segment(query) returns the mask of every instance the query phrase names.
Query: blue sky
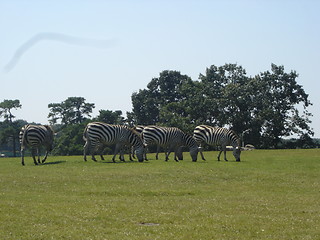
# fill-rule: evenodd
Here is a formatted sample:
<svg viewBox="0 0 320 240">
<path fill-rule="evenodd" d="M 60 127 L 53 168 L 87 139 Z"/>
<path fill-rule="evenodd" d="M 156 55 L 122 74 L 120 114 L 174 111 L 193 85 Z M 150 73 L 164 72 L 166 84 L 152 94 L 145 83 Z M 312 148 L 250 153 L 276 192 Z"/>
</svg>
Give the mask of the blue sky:
<svg viewBox="0 0 320 240">
<path fill-rule="evenodd" d="M 298 82 L 308 94 L 313 105 L 309 110 L 314 115 L 311 120 L 316 137 L 320 138 L 320 121 L 318 71 L 320 64 L 320 1 L 269 0 L 245 1 L 238 0 L 222 1 L 188 0 L 136 1 L 68 0 L 70 1 L 0 0 L 0 30 L 2 38 L 0 46 L 0 70 L 1 92 L 0 101 L 7 99 L 19 99 L 23 108 L 13 112 L 17 118 L 47 124 L 48 103 L 59 103 L 72 96 L 79 96 L 96 105 L 93 116 L 97 116 L 99 109 L 131 111 L 131 94 L 146 87 L 153 77 L 158 77 L 162 70 L 176 70 L 197 80 L 200 73 L 204 73 L 206 68 L 212 65 L 220 66 L 226 63 L 236 63 L 244 67 L 250 76 L 270 69 L 271 63 L 284 66 L 287 73 L 294 69 L 299 75 Z M 31 39 L 36 40 L 21 51 L 21 47 Z M 11 60 L 20 48 L 20 53 L 12 64 Z"/>
</svg>

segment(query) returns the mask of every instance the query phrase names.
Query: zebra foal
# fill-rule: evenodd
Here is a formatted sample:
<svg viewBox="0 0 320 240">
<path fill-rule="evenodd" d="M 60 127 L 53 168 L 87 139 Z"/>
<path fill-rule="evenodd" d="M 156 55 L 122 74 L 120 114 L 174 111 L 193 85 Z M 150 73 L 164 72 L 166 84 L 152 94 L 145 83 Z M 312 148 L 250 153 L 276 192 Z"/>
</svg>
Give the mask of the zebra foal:
<svg viewBox="0 0 320 240">
<path fill-rule="evenodd" d="M 87 161 L 86 156 L 89 150 L 92 156 L 92 160 L 96 161 L 95 156 L 95 151 L 97 147 L 101 146 L 101 144 L 116 144 L 113 158 L 112 159 L 115 163 L 115 157 L 124 146 L 128 144 L 132 145 L 136 152 L 137 157 L 139 162 L 143 162 L 144 145 L 139 135 L 132 129 L 126 126 L 122 125 L 116 125 L 108 124 L 100 122 L 92 122 L 87 125 L 84 131 L 83 138 L 85 140 L 84 151 L 84 160 Z M 120 153 L 120 158 L 123 162 L 124 159 L 122 151 Z"/>
<path fill-rule="evenodd" d="M 218 161 L 220 161 L 220 156 L 223 150 L 224 152 L 224 161 L 228 161 L 226 157 L 226 146 L 228 145 L 232 145 L 233 147 L 233 154 L 236 160 L 236 161 L 240 161 L 241 148 L 240 145 L 240 138 L 236 135 L 234 131 L 225 128 L 206 126 L 208 125 L 198 125 L 194 130 L 194 138 L 200 146 L 202 142 L 203 143 L 206 143 L 210 145 L 220 145 L 222 148 L 218 155 Z M 205 160 L 202 151 L 200 151 L 201 156 L 203 160 Z"/>
<path fill-rule="evenodd" d="M 169 151 L 166 154 L 166 161 L 168 161 L 170 154 L 173 150 L 175 154 L 174 159 L 178 161 L 177 157 L 182 158 L 181 146 L 185 146 L 189 147 L 191 157 L 193 161 L 197 161 L 198 147 L 196 142 L 193 137 L 185 133 L 181 130 L 177 128 L 173 127 L 148 126 L 143 129 L 142 136 L 145 145 L 148 145 L 154 143 L 158 146 L 163 146 Z M 156 157 L 158 160 L 158 151 Z"/>
<path fill-rule="evenodd" d="M 19 135 L 19 138 L 21 146 L 21 161 L 22 165 L 25 165 L 24 160 L 24 153 L 26 148 L 29 147 L 32 149 L 32 155 L 34 162 L 35 165 L 39 165 L 37 164 L 40 163 L 40 147 L 43 146 L 45 147 L 46 151 L 45 155 L 42 161 L 43 164 L 46 160 L 49 152 L 51 152 L 53 148 L 54 134 L 54 132 L 50 126 L 46 125 L 30 125 L 28 124 L 23 127 L 22 128 Z M 36 160 L 35 154 L 37 153 L 38 157 L 38 162 Z"/>
</svg>

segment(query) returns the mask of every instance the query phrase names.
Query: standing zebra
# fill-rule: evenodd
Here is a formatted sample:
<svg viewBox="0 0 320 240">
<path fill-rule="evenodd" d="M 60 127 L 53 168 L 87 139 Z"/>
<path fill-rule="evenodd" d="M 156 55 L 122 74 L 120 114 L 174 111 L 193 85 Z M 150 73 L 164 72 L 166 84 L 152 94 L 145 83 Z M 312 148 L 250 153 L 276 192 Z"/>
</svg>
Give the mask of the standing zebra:
<svg viewBox="0 0 320 240">
<path fill-rule="evenodd" d="M 199 145 L 204 142 L 210 145 L 221 145 L 222 148 L 218 155 L 218 161 L 220 161 L 220 156 L 223 150 L 224 152 L 224 160 L 227 161 L 226 154 L 226 146 L 228 145 L 232 145 L 233 147 L 233 154 L 236 160 L 236 161 L 240 161 L 241 148 L 240 147 L 240 138 L 236 135 L 234 131 L 225 128 L 206 126 L 208 125 L 198 125 L 194 130 L 194 137 L 197 142 Z M 201 156 L 203 160 L 205 160 L 202 151 L 200 151 Z"/>
<path fill-rule="evenodd" d="M 115 163 L 115 158 L 119 151 L 124 145 L 128 144 L 132 145 L 136 152 L 139 162 L 143 162 L 143 158 L 144 146 L 142 140 L 138 134 L 133 130 L 127 126 L 119 125 L 113 125 L 100 122 L 94 122 L 88 124 L 85 129 L 83 137 L 86 142 L 84 146 L 84 159 L 86 162 L 86 155 L 89 149 L 92 156 L 92 160 L 96 161 L 94 154 L 97 147 L 102 144 L 116 144 L 113 158 L 112 159 Z M 124 161 L 122 150 L 120 153 L 120 159 Z"/>
<path fill-rule="evenodd" d="M 41 163 L 40 160 L 40 151 L 39 151 L 41 146 L 44 146 L 46 150 L 46 153 L 42 161 L 43 164 L 46 160 L 49 152 L 51 152 L 53 148 L 54 133 L 51 127 L 47 125 L 29 125 L 29 124 L 22 127 L 22 128 L 19 135 L 21 147 L 21 151 L 22 165 L 26 165 L 24 163 L 24 153 L 26 148 L 29 147 L 32 149 L 32 155 L 34 162 L 35 166 L 36 164 Z M 38 156 L 38 163 L 37 162 L 35 156 L 36 152 Z"/>
<path fill-rule="evenodd" d="M 168 161 L 169 154 L 173 151 L 175 152 L 174 160 L 178 161 L 177 157 L 179 154 L 182 155 L 181 148 L 183 146 L 189 147 L 191 156 L 193 161 L 197 161 L 198 147 L 196 142 L 193 137 L 185 133 L 179 129 L 174 127 L 147 126 L 143 130 L 143 140 L 145 145 L 155 143 L 159 146 L 163 146 L 168 148 L 168 152 L 166 154 L 166 161 Z"/>
</svg>

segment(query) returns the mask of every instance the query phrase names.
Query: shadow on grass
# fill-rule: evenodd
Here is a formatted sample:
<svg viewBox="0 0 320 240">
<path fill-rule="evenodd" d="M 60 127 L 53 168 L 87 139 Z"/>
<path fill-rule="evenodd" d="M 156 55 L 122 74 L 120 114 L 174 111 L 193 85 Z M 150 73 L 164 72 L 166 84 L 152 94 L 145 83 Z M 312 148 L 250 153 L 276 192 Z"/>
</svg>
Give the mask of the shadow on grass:
<svg viewBox="0 0 320 240">
<path fill-rule="evenodd" d="M 64 163 L 66 163 L 65 159 L 64 161 L 58 161 L 50 162 L 46 162 L 42 164 L 39 165 L 54 165 Z"/>
<path fill-rule="evenodd" d="M 101 160 L 99 161 L 98 159 L 97 163 L 101 163 L 106 164 L 106 163 L 111 164 L 125 164 L 140 163 L 148 163 L 148 161 L 139 162 L 137 161 L 122 161 L 118 160 L 117 162 L 117 159 L 114 163 L 111 159 L 110 161 L 106 160 Z"/>
</svg>

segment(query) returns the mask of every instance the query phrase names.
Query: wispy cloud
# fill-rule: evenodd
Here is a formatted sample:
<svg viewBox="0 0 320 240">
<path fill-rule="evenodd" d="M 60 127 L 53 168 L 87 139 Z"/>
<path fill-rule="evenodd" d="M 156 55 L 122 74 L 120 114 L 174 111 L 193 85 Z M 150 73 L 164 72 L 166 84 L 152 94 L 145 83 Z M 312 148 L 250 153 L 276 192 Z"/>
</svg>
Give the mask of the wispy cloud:
<svg viewBox="0 0 320 240">
<path fill-rule="evenodd" d="M 5 65 L 4 70 L 5 72 L 9 72 L 15 67 L 23 55 L 31 48 L 39 42 L 48 40 L 51 41 L 55 41 L 62 42 L 67 44 L 76 45 L 87 47 L 102 48 L 102 49 L 111 47 L 115 45 L 116 40 L 112 39 L 105 39 L 101 40 L 88 38 L 84 38 L 67 35 L 59 33 L 47 32 L 42 32 L 44 33 L 39 33 L 35 35 L 24 43 L 18 48 L 9 62 Z"/>
</svg>

